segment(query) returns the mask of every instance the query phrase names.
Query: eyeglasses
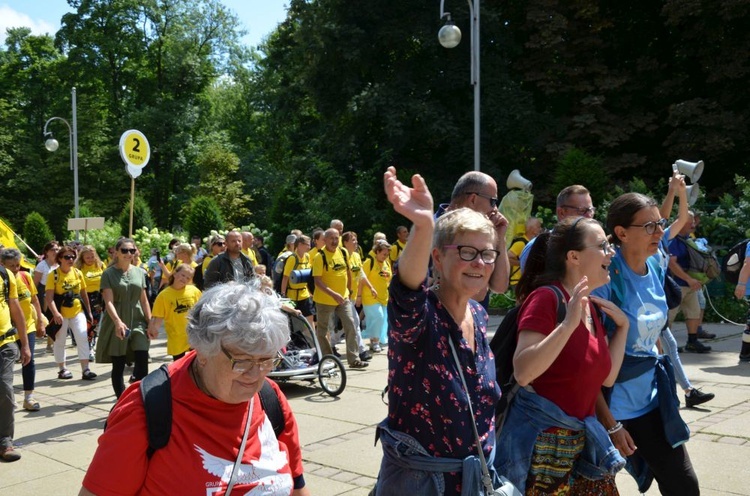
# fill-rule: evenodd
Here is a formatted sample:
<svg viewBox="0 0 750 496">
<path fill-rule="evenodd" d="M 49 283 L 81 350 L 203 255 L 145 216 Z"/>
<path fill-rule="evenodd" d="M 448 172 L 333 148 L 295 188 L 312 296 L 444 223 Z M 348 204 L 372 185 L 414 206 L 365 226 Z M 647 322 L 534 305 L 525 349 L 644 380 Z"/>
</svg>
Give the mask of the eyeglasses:
<svg viewBox="0 0 750 496">
<path fill-rule="evenodd" d="M 583 247 L 586 248 L 597 248 L 601 250 L 604 254 L 604 255 L 608 255 L 609 253 L 614 251 L 614 250 L 611 244 L 608 240 L 604 240 L 603 242 L 597 245 L 590 245 Z"/>
<path fill-rule="evenodd" d="M 668 220 L 663 218 L 658 221 L 651 221 L 644 224 L 637 225 L 633 223 L 627 227 L 643 227 L 648 235 L 653 235 L 656 231 L 658 226 L 662 231 L 665 230 Z"/>
<path fill-rule="evenodd" d="M 578 215 L 583 216 L 591 215 L 593 217 L 596 211 L 595 207 L 585 207 L 579 208 L 574 206 L 566 205 L 562 205 L 561 208 L 569 209 L 575 211 Z"/>
<path fill-rule="evenodd" d="M 498 250 L 490 249 L 480 250 L 471 246 L 461 245 L 445 245 L 443 249 L 457 249 L 461 260 L 469 262 L 475 260 L 480 253 L 482 261 L 486 264 L 494 264 L 499 254 Z"/>
<path fill-rule="evenodd" d="M 496 207 L 498 204 L 498 198 L 476 192 L 466 192 L 465 194 L 467 195 L 474 194 L 478 196 L 486 199 L 489 201 L 492 208 Z"/>
<path fill-rule="evenodd" d="M 223 346 L 220 346 L 221 350 L 230 361 L 231 362 L 233 373 L 242 374 L 251 371 L 257 366 L 261 372 L 268 372 L 272 370 L 281 362 L 281 357 L 274 357 L 261 360 L 246 359 L 244 360 L 235 360 Z"/>
<path fill-rule="evenodd" d="M 120 252 L 123 254 L 135 254 L 137 250 L 134 248 L 120 248 Z"/>
<path fill-rule="evenodd" d="M 62 258 L 69 261 L 77 259 L 76 258 L 76 256 L 72 255 L 64 255 Z"/>
</svg>

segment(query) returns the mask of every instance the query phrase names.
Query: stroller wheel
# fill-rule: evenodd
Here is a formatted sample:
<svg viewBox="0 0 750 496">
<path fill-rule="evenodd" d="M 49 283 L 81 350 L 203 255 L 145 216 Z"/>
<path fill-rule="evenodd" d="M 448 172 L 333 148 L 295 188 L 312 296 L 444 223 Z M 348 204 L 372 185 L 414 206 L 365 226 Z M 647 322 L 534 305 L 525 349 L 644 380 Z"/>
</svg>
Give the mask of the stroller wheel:
<svg viewBox="0 0 750 496">
<path fill-rule="evenodd" d="M 346 373 L 343 364 L 340 359 L 332 355 L 324 355 L 318 366 L 318 377 L 321 386 L 326 393 L 332 396 L 337 396 L 342 393 L 346 386 Z"/>
</svg>

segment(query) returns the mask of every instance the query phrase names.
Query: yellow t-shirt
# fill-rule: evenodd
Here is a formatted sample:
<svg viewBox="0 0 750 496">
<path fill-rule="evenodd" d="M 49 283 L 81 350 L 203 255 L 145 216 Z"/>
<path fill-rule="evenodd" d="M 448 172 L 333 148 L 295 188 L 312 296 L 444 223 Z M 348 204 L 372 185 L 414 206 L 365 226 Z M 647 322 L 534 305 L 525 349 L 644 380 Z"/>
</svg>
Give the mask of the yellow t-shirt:
<svg viewBox="0 0 750 496">
<path fill-rule="evenodd" d="M 80 270 L 73 267 L 67 274 L 63 273 L 59 268 L 54 271 L 51 271 L 47 279 L 45 290 L 48 291 L 52 289 L 56 295 L 61 295 L 69 291 L 76 295 L 80 295 L 81 291 L 87 289 L 84 277 Z M 59 304 L 57 309 L 61 314 L 63 318 L 72 318 L 82 311 L 83 307 L 80 298 L 75 298 L 72 307 L 66 307 Z"/>
<path fill-rule="evenodd" d="M 205 256 L 202 262 L 202 271 L 204 275 L 210 262 L 214 256 L 209 254 Z"/>
<path fill-rule="evenodd" d="M 16 277 L 17 290 L 19 303 L 25 318 L 27 327 L 27 333 L 35 332 L 36 328 L 36 312 L 32 304 L 32 298 L 38 294 L 37 290 L 30 275 L 20 270 Z"/>
<path fill-rule="evenodd" d="M 512 243 L 508 251 L 513 253 L 520 259 L 520 255 L 524 248 L 528 242 L 525 237 L 522 238 L 526 241 L 522 241 L 519 239 Z M 510 285 L 517 285 L 518 281 L 520 280 L 521 274 L 520 266 L 510 266 Z"/>
<path fill-rule="evenodd" d="M 254 266 L 258 265 L 257 258 L 253 249 L 252 248 L 248 248 L 247 250 L 243 249 L 242 251 L 251 261 L 253 265 Z"/>
<path fill-rule="evenodd" d="M 406 244 L 401 242 L 397 240 L 390 248 L 389 258 L 392 264 L 397 261 Z"/>
<path fill-rule="evenodd" d="M 161 291 L 156 298 L 152 312 L 153 317 L 164 319 L 164 324 L 167 337 L 167 354 L 172 355 L 177 355 L 189 350 L 189 344 L 186 329 L 188 312 L 197 302 L 201 296 L 201 291 L 193 285 L 189 284 L 179 291 L 170 286 Z"/>
<path fill-rule="evenodd" d="M 86 282 L 86 289 L 88 293 L 91 293 L 100 291 L 101 277 L 103 272 L 105 268 L 104 266 L 100 267 L 96 265 L 84 265 L 80 268 Z"/>
<path fill-rule="evenodd" d="M 383 262 L 378 262 L 374 257 L 366 259 L 363 265 L 363 269 L 364 273 L 378 294 L 377 298 L 374 298 L 369 288 L 363 288 L 362 293 L 362 305 L 372 305 L 376 304 L 387 305 L 389 294 L 388 289 L 392 276 L 391 265 L 388 258 Z"/>
<path fill-rule="evenodd" d="M 310 260 L 309 253 L 305 253 L 301 260 L 296 253 L 286 259 L 284 267 L 283 276 L 289 277 L 292 271 L 296 270 L 308 269 L 312 268 Z M 308 285 L 304 283 L 293 284 L 290 279 L 287 285 L 287 289 L 286 296 L 293 301 L 299 301 L 308 299 L 310 295 Z"/>
<path fill-rule="evenodd" d="M 321 277 L 324 284 L 344 298 L 348 298 L 349 293 L 348 282 L 348 271 L 349 267 L 341 249 L 337 248 L 334 254 L 325 248 L 323 248 L 316 256 L 312 263 L 312 273 L 314 277 Z M 317 303 L 328 305 L 337 306 L 338 304 L 334 298 L 322 290 L 317 289 L 313 296 L 313 301 Z"/>
<path fill-rule="evenodd" d="M 11 318 L 9 303 L 5 298 L 5 285 L 4 281 L 0 276 L 0 334 L 3 334 L 10 330 L 13 326 Z M 15 276 L 12 272 L 6 271 L 8 276 L 9 290 L 9 299 L 18 299 L 17 285 Z M 1 341 L 0 342 L 0 346 L 15 342 L 18 338 L 18 333 Z"/>
<path fill-rule="evenodd" d="M 349 255 L 349 266 L 352 273 L 352 286 L 351 290 L 352 295 L 351 298 L 356 299 L 358 295 L 359 284 L 362 274 L 362 261 L 360 256 L 358 252 L 354 252 Z"/>
</svg>

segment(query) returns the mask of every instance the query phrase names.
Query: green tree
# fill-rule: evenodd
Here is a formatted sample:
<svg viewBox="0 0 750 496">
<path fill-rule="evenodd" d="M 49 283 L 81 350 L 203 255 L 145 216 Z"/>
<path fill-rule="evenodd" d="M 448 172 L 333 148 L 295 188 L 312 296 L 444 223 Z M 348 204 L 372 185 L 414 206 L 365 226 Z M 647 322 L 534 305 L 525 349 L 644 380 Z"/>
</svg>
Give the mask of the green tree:
<svg viewBox="0 0 750 496">
<path fill-rule="evenodd" d="M 40 255 L 45 244 L 55 238 L 45 219 L 38 212 L 32 211 L 26 216 L 23 227 L 23 237 L 25 242 Z"/>
<path fill-rule="evenodd" d="M 192 199 L 189 205 L 187 214 L 184 222 L 187 230 L 191 236 L 197 235 L 203 238 L 213 230 L 224 230 L 224 223 L 219 205 L 211 198 L 203 196 L 199 196 Z"/>
</svg>

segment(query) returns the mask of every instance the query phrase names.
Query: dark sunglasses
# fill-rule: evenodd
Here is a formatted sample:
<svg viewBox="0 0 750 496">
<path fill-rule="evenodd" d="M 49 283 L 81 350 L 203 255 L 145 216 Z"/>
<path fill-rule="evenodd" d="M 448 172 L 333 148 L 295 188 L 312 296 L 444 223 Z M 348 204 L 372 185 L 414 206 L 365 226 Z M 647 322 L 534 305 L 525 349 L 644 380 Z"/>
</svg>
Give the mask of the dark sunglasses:
<svg viewBox="0 0 750 496">
<path fill-rule="evenodd" d="M 474 194 L 480 197 L 484 198 L 488 200 L 491 206 L 491 208 L 495 208 L 498 204 L 498 198 L 476 192 L 466 192 L 465 194 L 469 195 Z"/>
<path fill-rule="evenodd" d="M 137 250 L 134 248 L 129 248 L 131 249 L 125 248 L 120 248 L 120 252 L 123 254 L 135 254 Z"/>
<path fill-rule="evenodd" d="M 217 242 L 213 243 L 213 245 L 220 246 L 225 246 L 225 242 Z"/>
<path fill-rule="evenodd" d="M 76 258 L 76 256 L 72 255 L 64 255 L 62 258 L 66 260 L 75 260 Z"/>
</svg>

